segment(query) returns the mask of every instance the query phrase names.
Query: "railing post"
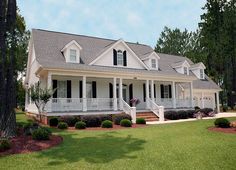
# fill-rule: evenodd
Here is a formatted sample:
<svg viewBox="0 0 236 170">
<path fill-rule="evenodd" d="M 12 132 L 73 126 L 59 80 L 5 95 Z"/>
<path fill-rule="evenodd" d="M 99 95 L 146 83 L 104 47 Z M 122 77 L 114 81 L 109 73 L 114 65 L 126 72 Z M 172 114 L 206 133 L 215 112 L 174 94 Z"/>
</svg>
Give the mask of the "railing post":
<svg viewBox="0 0 236 170">
<path fill-rule="evenodd" d="M 83 111 L 87 111 L 87 105 L 86 92 L 86 76 L 83 76 L 82 86 L 82 90 L 83 104 Z"/>
<path fill-rule="evenodd" d="M 162 122 L 164 121 L 164 107 L 163 106 L 159 106 L 159 121 Z"/>
<path fill-rule="evenodd" d="M 136 123 L 136 107 L 131 107 L 131 113 L 132 123 Z"/>
<path fill-rule="evenodd" d="M 146 80 L 146 90 L 145 88 L 146 92 L 146 109 L 149 109 L 150 105 L 149 104 L 149 80 Z"/>
</svg>

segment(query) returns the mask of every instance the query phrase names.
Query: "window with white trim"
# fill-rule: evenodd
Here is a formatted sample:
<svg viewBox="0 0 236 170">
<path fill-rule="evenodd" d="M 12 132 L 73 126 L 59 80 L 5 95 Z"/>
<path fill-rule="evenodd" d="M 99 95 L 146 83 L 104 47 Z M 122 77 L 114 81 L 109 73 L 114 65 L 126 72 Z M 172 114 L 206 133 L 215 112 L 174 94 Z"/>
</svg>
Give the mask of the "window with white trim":
<svg viewBox="0 0 236 170">
<path fill-rule="evenodd" d="M 152 68 L 155 68 L 153 69 L 157 68 L 157 64 L 156 59 L 151 59 L 151 64 Z"/>
<path fill-rule="evenodd" d="M 169 98 L 169 85 L 164 85 L 164 98 Z"/>
<path fill-rule="evenodd" d="M 184 74 L 188 75 L 188 68 L 186 67 L 184 67 Z"/>
<path fill-rule="evenodd" d="M 118 50 L 117 53 L 117 65 L 123 66 L 123 61 L 124 63 L 123 58 L 123 52 L 120 50 Z"/>
<path fill-rule="evenodd" d="M 66 98 L 67 96 L 67 81 L 58 81 L 57 93 L 57 97 L 60 98 Z"/>
<path fill-rule="evenodd" d="M 91 82 L 87 82 L 86 85 L 86 97 L 88 98 L 92 98 L 92 83 Z"/>
<path fill-rule="evenodd" d="M 200 69 L 200 79 L 204 79 L 204 70 L 202 69 Z"/>
<path fill-rule="evenodd" d="M 77 58 L 76 60 L 77 57 L 76 54 L 76 50 L 72 49 L 70 49 L 70 62 L 76 62 Z"/>
</svg>

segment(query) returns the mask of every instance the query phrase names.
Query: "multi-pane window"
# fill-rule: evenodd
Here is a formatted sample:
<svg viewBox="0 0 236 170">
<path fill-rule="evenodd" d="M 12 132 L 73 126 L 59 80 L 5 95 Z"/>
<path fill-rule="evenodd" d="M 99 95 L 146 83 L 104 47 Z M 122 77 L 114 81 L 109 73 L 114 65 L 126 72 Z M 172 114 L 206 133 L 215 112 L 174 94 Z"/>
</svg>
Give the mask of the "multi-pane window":
<svg viewBox="0 0 236 170">
<path fill-rule="evenodd" d="M 151 59 L 151 62 L 152 68 L 156 68 L 157 66 L 156 59 Z"/>
<path fill-rule="evenodd" d="M 204 70 L 202 69 L 200 69 L 200 79 L 204 79 Z"/>
<path fill-rule="evenodd" d="M 121 50 L 118 50 L 117 55 L 117 65 L 119 65 L 123 66 L 123 61 L 124 63 L 123 58 L 123 54 Z"/>
<path fill-rule="evenodd" d="M 184 67 L 184 74 L 188 75 L 188 68 L 186 67 Z"/>
<path fill-rule="evenodd" d="M 65 81 L 58 81 L 57 94 L 58 98 L 66 98 L 67 96 L 67 82 Z"/>
<path fill-rule="evenodd" d="M 92 98 L 92 83 L 91 82 L 87 82 L 86 85 L 86 97 L 88 98 Z"/>
<path fill-rule="evenodd" d="M 169 86 L 168 85 L 164 85 L 164 98 L 169 98 Z"/>
<path fill-rule="evenodd" d="M 72 62 L 76 62 L 76 50 L 70 49 L 70 61 Z"/>
</svg>

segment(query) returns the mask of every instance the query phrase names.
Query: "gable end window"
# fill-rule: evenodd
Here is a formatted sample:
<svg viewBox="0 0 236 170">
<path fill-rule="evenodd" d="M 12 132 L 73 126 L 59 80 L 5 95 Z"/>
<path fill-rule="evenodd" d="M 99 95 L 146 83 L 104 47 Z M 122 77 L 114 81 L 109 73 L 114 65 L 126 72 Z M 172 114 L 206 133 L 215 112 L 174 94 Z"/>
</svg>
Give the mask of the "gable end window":
<svg viewBox="0 0 236 170">
<path fill-rule="evenodd" d="M 76 60 L 76 50 L 72 49 L 70 49 L 70 61 L 72 62 L 76 62 L 77 58 Z"/>
<path fill-rule="evenodd" d="M 200 79 L 204 79 L 204 70 L 202 69 L 200 69 Z"/>
<path fill-rule="evenodd" d="M 122 66 L 124 65 L 124 61 L 123 58 L 124 60 L 123 54 L 124 53 L 120 50 L 118 50 L 117 53 L 117 65 Z"/>
<path fill-rule="evenodd" d="M 153 69 L 157 68 L 157 66 L 156 59 L 151 59 L 151 64 L 152 68 L 155 68 Z"/>
<path fill-rule="evenodd" d="M 187 75 L 188 75 L 188 68 L 186 67 L 184 67 L 184 74 Z"/>
</svg>

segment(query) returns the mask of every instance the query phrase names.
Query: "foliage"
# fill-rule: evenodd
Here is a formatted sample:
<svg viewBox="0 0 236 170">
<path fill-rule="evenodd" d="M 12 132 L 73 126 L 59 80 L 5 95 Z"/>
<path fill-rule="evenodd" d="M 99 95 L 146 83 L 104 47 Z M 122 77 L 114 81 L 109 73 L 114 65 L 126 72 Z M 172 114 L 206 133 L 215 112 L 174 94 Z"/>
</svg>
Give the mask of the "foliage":
<svg viewBox="0 0 236 170">
<path fill-rule="evenodd" d="M 175 111 L 169 110 L 171 111 L 165 111 L 164 113 L 164 117 L 167 119 L 171 120 L 175 120 L 179 119 L 176 111 Z"/>
<path fill-rule="evenodd" d="M 82 121 L 80 121 L 76 123 L 75 126 L 76 129 L 85 129 L 86 127 L 86 123 Z"/>
<path fill-rule="evenodd" d="M 216 127 L 227 128 L 231 127 L 230 126 L 230 121 L 228 119 L 224 118 L 217 118 L 214 123 Z"/>
<path fill-rule="evenodd" d="M 124 127 L 131 127 L 132 126 L 132 122 L 128 119 L 123 119 L 120 121 L 120 125 Z"/>
<path fill-rule="evenodd" d="M 38 82 L 36 83 L 30 87 L 29 91 L 29 95 L 32 101 L 33 102 L 34 102 L 37 108 L 39 113 L 40 121 L 42 121 L 42 119 L 41 114 L 45 111 L 45 107 L 48 102 L 52 96 L 55 90 L 44 88 L 41 87 L 40 82 Z"/>
<path fill-rule="evenodd" d="M 132 119 L 130 115 L 126 114 L 122 114 L 124 113 L 120 114 L 115 114 L 113 117 L 113 121 L 116 125 L 120 125 L 121 120 L 123 119 L 127 119 L 131 121 Z"/>
<path fill-rule="evenodd" d="M 113 126 L 113 122 L 109 120 L 104 120 L 101 125 L 102 128 L 112 128 Z"/>
<path fill-rule="evenodd" d="M 77 121 L 78 123 L 79 119 L 75 116 L 62 116 L 60 117 L 59 118 L 59 122 L 63 122 L 67 123 L 69 127 L 74 127 Z"/>
<path fill-rule="evenodd" d="M 35 140 L 49 140 L 50 133 L 44 128 L 39 128 L 35 130 L 34 130 L 32 134 L 32 138 Z"/>
<path fill-rule="evenodd" d="M 57 128 L 60 129 L 67 129 L 68 128 L 68 124 L 64 122 L 59 122 Z"/>
<path fill-rule="evenodd" d="M 101 118 L 97 115 L 87 115 L 85 116 L 81 116 L 81 121 L 85 122 L 87 127 L 100 127 L 101 125 Z"/>
<path fill-rule="evenodd" d="M 38 123 L 29 122 L 23 125 L 23 130 L 25 135 L 32 135 L 33 131 L 34 131 L 39 128 L 41 127 L 38 125 Z"/>
<path fill-rule="evenodd" d="M 143 118 L 137 118 L 136 120 L 136 124 L 146 124 L 146 120 Z"/>
<path fill-rule="evenodd" d="M 0 152 L 3 151 L 8 150 L 6 149 L 10 149 L 11 145 L 10 141 L 8 139 L 4 138 L 2 139 L 0 139 Z"/>
<path fill-rule="evenodd" d="M 52 126 L 57 126 L 59 121 L 58 122 L 58 118 L 57 117 L 53 117 L 49 119 L 49 125 Z"/>
<path fill-rule="evenodd" d="M 104 120 L 108 120 L 112 121 L 112 115 L 110 114 L 105 114 L 101 115 L 97 115 L 100 117 L 102 123 Z"/>
<path fill-rule="evenodd" d="M 177 110 L 177 115 L 179 119 L 185 119 L 189 118 L 188 115 L 187 111 L 183 110 L 179 110 L 178 112 Z"/>
</svg>

